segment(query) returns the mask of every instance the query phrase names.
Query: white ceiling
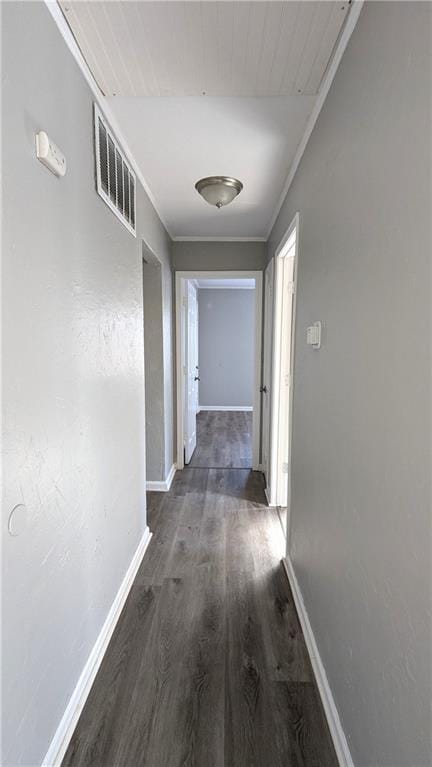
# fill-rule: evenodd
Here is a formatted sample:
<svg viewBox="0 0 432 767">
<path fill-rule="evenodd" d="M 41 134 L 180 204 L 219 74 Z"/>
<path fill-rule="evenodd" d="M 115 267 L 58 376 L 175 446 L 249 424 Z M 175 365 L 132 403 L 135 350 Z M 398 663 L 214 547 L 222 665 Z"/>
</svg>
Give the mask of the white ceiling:
<svg viewBox="0 0 432 767">
<path fill-rule="evenodd" d="M 61 7 L 104 94 L 114 96 L 224 96 L 291 95 L 299 93 L 316 94 L 348 7 L 348 2 L 300 2 L 243 0 L 234 2 L 224 0 L 217 2 L 188 0 L 184 2 L 164 0 L 142 2 L 61 0 Z"/>
<path fill-rule="evenodd" d="M 197 288 L 204 289 L 255 289 L 255 279 L 251 278 L 240 278 L 228 279 L 207 278 L 203 279 L 196 279 Z"/>
<path fill-rule="evenodd" d="M 142 2 L 61 0 L 60 5 L 97 83 L 106 96 L 123 135 L 154 198 L 157 207 L 172 237 L 232 237 L 265 238 L 284 185 L 349 7 L 349 2 L 245 0 Z M 242 180 L 245 189 L 231 205 L 218 211 L 203 201 L 193 187 L 198 178 L 217 174 L 233 176 Z"/>
<path fill-rule="evenodd" d="M 175 97 L 169 98 L 111 99 L 111 107 L 163 215 L 173 236 L 198 236 L 265 237 L 271 215 L 275 208 L 313 103 L 313 96 L 263 98 Z M 194 188 L 195 182 L 202 177 L 219 174 L 233 176 L 243 181 L 244 189 L 231 205 L 220 209 L 206 203 Z"/>
</svg>

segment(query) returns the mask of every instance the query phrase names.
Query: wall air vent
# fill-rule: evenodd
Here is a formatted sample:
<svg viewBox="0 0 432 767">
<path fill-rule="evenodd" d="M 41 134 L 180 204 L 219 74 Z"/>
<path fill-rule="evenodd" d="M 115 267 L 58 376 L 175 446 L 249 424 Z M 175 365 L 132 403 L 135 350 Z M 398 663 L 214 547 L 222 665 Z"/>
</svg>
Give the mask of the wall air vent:
<svg viewBox="0 0 432 767">
<path fill-rule="evenodd" d="M 124 153 L 115 138 L 108 124 L 96 103 L 94 108 L 96 174 L 97 192 L 131 233 L 136 236 L 135 212 L 136 208 L 136 177 L 125 157 Z"/>
</svg>

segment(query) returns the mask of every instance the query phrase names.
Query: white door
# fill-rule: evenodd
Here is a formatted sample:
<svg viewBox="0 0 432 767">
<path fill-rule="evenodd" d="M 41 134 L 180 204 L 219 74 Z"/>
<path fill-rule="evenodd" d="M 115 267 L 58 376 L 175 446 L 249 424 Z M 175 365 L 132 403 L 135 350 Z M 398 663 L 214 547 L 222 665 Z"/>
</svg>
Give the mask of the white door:
<svg viewBox="0 0 432 767">
<path fill-rule="evenodd" d="M 198 407 L 198 386 L 199 378 L 198 355 L 198 311 L 197 292 L 195 287 L 191 281 L 187 281 L 186 296 L 186 344 L 185 397 L 185 463 L 189 464 L 196 446 L 196 418 Z"/>
<path fill-rule="evenodd" d="M 274 260 L 272 259 L 265 270 L 264 281 L 264 358 L 263 362 L 262 399 L 262 457 L 263 469 L 266 480 L 267 487 L 270 483 L 270 403 L 271 381 L 272 353 L 273 320 L 274 272 Z"/>
</svg>

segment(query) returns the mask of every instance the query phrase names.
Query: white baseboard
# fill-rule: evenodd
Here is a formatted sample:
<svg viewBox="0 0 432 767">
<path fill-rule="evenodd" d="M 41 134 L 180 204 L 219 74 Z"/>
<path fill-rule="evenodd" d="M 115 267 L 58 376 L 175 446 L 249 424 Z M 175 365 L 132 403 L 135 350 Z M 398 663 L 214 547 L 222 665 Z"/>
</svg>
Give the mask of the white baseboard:
<svg viewBox="0 0 432 767">
<path fill-rule="evenodd" d="M 231 411 L 246 412 L 253 411 L 253 406 L 230 406 L 222 405 L 214 406 L 200 405 L 199 407 L 200 411 Z"/>
<path fill-rule="evenodd" d="M 295 604 L 305 639 L 315 677 L 319 690 L 321 699 L 328 724 L 340 767 L 355 767 L 342 726 L 325 670 L 312 629 L 299 584 L 296 577 L 291 559 L 288 557 L 282 560 L 287 577 L 290 584 Z"/>
<path fill-rule="evenodd" d="M 60 767 L 62 761 L 99 668 L 139 567 L 151 538 L 152 534 L 147 526 L 133 557 L 108 614 L 80 676 L 42 764 L 42 767 Z"/>
<path fill-rule="evenodd" d="M 154 492 L 169 492 L 170 488 L 176 472 L 177 468 L 175 464 L 173 464 L 166 479 L 159 481 L 146 481 L 146 490 Z"/>
</svg>

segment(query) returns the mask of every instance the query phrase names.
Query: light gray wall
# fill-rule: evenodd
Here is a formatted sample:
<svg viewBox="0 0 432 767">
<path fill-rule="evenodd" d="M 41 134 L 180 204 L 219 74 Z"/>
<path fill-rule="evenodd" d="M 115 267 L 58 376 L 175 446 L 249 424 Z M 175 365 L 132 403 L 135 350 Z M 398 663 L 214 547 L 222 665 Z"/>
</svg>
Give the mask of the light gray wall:
<svg viewBox="0 0 432 767">
<path fill-rule="evenodd" d="M 162 275 L 161 265 L 156 261 L 143 263 L 144 334 L 145 362 L 145 419 L 146 441 L 146 481 L 156 481 L 164 480 L 166 475 L 165 468 L 164 397 L 164 375 L 163 352 L 164 343 L 163 328 Z"/>
<path fill-rule="evenodd" d="M 199 403 L 203 406 L 253 406 L 254 370 L 255 290 L 237 289 L 198 289 L 199 315 L 199 366 L 200 370 Z"/>
<path fill-rule="evenodd" d="M 164 264 L 164 313 L 168 324 L 171 308 L 170 241 L 142 188 L 137 186 L 137 238 L 131 236 L 96 193 L 94 177 L 92 94 L 43 3 L 2 3 L 3 234 L 2 253 L 3 399 L 2 403 L 4 460 L 2 567 L 3 630 L 2 641 L 2 722 L 3 766 L 40 765 L 146 526 L 142 272 L 142 237 L 146 240 Z M 68 170 L 64 179 L 57 179 L 35 159 L 34 133 L 44 128 L 67 155 Z M 7 535 L 8 514 L 18 502 L 27 506 L 27 524 L 18 538 Z M 172 407 L 171 359 L 164 385 L 167 408 Z M 168 327 L 164 356 L 171 357 L 171 331 Z M 165 461 L 172 461 L 172 440 L 167 439 Z"/>
<path fill-rule="evenodd" d="M 290 553 L 356 767 L 431 767 L 430 727 L 431 669 L 431 627 L 430 370 L 431 148 L 430 3 L 374 2 L 365 5 L 271 237 L 270 256 L 297 210 L 300 218 L 293 437 L 293 486 Z M 306 327 L 317 319 L 324 323 L 323 345 L 319 353 L 305 346 Z"/>
<path fill-rule="evenodd" d="M 205 242 L 195 242 L 173 242 L 172 249 L 173 269 L 177 271 L 186 270 L 262 270 L 266 263 L 266 244 L 261 242 Z"/>
</svg>

